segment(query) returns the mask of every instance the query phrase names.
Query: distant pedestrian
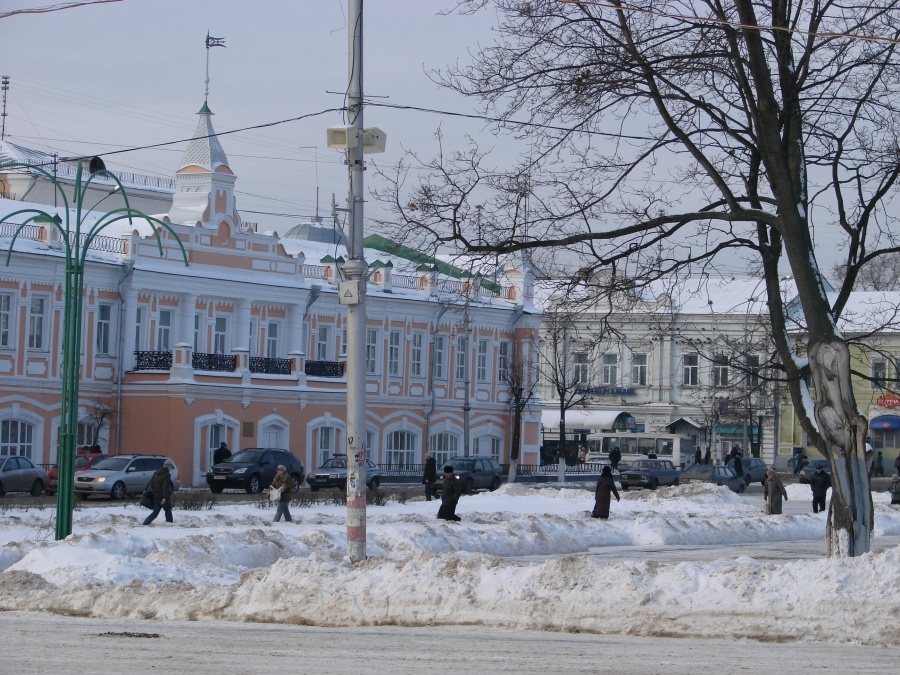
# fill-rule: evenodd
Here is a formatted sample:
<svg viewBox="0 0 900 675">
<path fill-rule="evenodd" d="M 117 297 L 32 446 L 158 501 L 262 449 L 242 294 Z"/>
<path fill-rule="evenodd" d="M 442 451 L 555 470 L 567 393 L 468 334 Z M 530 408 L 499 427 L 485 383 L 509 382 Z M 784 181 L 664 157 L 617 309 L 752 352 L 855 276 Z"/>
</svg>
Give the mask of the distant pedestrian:
<svg viewBox="0 0 900 675">
<path fill-rule="evenodd" d="M 231 451 L 228 448 L 226 442 L 222 441 L 220 445 L 214 452 L 213 459 L 213 463 L 216 464 L 222 463 L 228 460 L 232 455 Z"/>
<path fill-rule="evenodd" d="M 893 474 L 889 490 L 891 494 L 891 505 L 900 504 L 900 474 Z"/>
<path fill-rule="evenodd" d="M 458 478 L 454 473 L 454 468 L 451 466 L 445 466 L 441 497 L 442 503 L 437 515 L 438 519 L 448 520 L 457 522 L 462 519 L 455 512 L 460 497 L 462 493 L 462 487 Z"/>
<path fill-rule="evenodd" d="M 695 464 L 699 464 L 698 465 L 702 463 L 702 451 L 700 447 L 698 446 L 695 450 L 694 456 L 694 460 Z"/>
<path fill-rule="evenodd" d="M 283 515 L 286 522 L 292 522 L 292 518 L 289 509 L 291 495 L 294 485 L 293 478 L 287 473 L 285 465 L 278 465 L 275 476 L 269 490 L 275 490 L 280 491 L 277 503 L 277 509 L 273 522 L 279 522 Z"/>
<path fill-rule="evenodd" d="M 152 493 L 153 499 L 153 510 L 143 523 L 143 525 L 150 525 L 159 514 L 160 510 L 164 510 L 166 522 L 170 523 L 174 522 L 172 512 L 172 495 L 174 491 L 174 487 L 171 478 L 169 469 L 164 463 L 154 474 L 150 481 L 149 488 Z"/>
<path fill-rule="evenodd" d="M 704 455 L 704 462 L 702 462 L 706 465 L 710 465 L 711 463 L 711 448 L 708 444 Z"/>
<path fill-rule="evenodd" d="M 620 448 L 616 445 L 609 454 L 609 461 L 612 469 L 617 470 L 622 458 L 622 454 Z"/>
<path fill-rule="evenodd" d="M 742 454 L 739 447 L 735 446 L 732 450 L 733 465 L 735 474 L 742 479 L 744 475 L 742 458 Z"/>
<path fill-rule="evenodd" d="M 430 501 L 439 497 L 435 485 L 437 477 L 436 465 L 436 461 L 430 453 L 426 453 L 425 458 L 426 458 L 423 476 L 423 481 L 426 501 Z"/>
<path fill-rule="evenodd" d="M 586 459 L 587 453 L 587 447 L 583 446 L 579 446 L 578 453 L 578 460 L 580 463 L 584 463 Z"/>
<path fill-rule="evenodd" d="M 900 473 L 900 455 L 898 455 L 894 462 L 895 473 Z"/>
<path fill-rule="evenodd" d="M 808 457 L 804 454 L 800 456 L 799 463 L 799 467 L 798 471 L 802 471 L 809 463 L 809 461 Z"/>
<path fill-rule="evenodd" d="M 883 452 L 879 451 L 875 459 L 874 464 L 874 475 L 877 477 L 884 477 Z"/>
<path fill-rule="evenodd" d="M 608 519 L 610 511 L 611 495 L 615 495 L 617 502 L 620 501 L 620 497 L 616 489 L 611 467 L 605 466 L 603 468 L 595 489 L 595 504 L 591 514 L 592 518 Z"/>
<path fill-rule="evenodd" d="M 782 499 L 786 501 L 788 499 L 785 487 L 773 468 L 769 468 L 767 472 L 767 478 L 764 485 L 764 495 L 766 502 L 766 515 L 777 515 L 782 514 Z"/>
<path fill-rule="evenodd" d="M 657 459 L 657 453 L 653 450 L 652 450 L 647 454 L 648 459 Z"/>
<path fill-rule="evenodd" d="M 813 512 L 817 513 L 821 511 L 824 512 L 826 508 L 826 500 L 827 490 L 832 487 L 831 478 L 829 474 L 825 472 L 822 466 L 818 465 L 810 478 L 810 486 L 812 490 L 813 502 Z"/>
</svg>

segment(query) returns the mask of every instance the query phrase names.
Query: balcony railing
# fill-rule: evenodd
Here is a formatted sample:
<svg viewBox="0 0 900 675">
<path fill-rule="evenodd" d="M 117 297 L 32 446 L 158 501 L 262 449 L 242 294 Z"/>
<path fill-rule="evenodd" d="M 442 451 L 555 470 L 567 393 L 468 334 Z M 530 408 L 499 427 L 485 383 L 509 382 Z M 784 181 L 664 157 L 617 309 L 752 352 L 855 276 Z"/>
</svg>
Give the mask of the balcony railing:
<svg viewBox="0 0 900 675">
<path fill-rule="evenodd" d="M 305 375 L 312 377 L 339 378 L 344 376 L 345 363 L 340 361 L 308 361 L 305 362 Z"/>
<path fill-rule="evenodd" d="M 193 353 L 191 365 L 194 370 L 225 372 L 234 372 L 236 369 L 236 357 L 233 355 L 202 353 Z"/>
<path fill-rule="evenodd" d="M 271 375 L 291 375 L 291 360 L 287 359 L 258 357 L 249 357 L 249 368 L 252 373 L 266 374 Z"/>
<path fill-rule="evenodd" d="M 172 353 L 168 351 L 135 351 L 135 370 L 169 370 L 172 365 Z"/>
</svg>

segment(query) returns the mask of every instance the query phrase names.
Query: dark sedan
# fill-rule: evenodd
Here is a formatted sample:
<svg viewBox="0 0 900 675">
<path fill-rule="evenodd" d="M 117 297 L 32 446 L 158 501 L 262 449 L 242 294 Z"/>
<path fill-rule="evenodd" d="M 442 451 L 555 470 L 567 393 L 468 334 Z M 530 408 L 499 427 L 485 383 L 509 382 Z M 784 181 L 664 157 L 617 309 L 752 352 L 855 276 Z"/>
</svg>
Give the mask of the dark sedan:
<svg viewBox="0 0 900 675">
<path fill-rule="evenodd" d="M 278 465 L 284 465 L 294 482 L 294 491 L 299 489 L 305 478 L 305 471 L 302 462 L 288 450 L 269 448 L 248 448 L 237 452 L 224 462 L 216 464 L 206 474 L 207 482 L 212 493 L 220 493 L 226 488 L 242 489 L 251 494 L 258 493 L 272 483 Z"/>
<path fill-rule="evenodd" d="M 742 458 L 743 475 L 745 482 L 749 485 L 757 482 L 764 486 L 767 475 L 768 467 L 761 458 Z M 734 460 L 730 460 L 726 466 L 730 469 L 734 470 Z"/>
<path fill-rule="evenodd" d="M 307 481 L 311 491 L 315 492 L 322 488 L 338 488 L 346 491 L 347 475 L 347 455 L 341 454 L 332 457 L 327 460 L 317 469 L 309 474 Z M 380 467 L 367 458 L 366 463 L 366 483 L 368 488 L 373 490 L 379 488 L 381 479 Z"/>
<path fill-rule="evenodd" d="M 728 488 L 737 493 L 743 493 L 746 488 L 746 484 L 743 478 L 736 475 L 733 470 L 724 466 L 698 464 L 694 464 L 681 474 L 681 481 L 685 483 L 696 482 L 709 482 L 719 485 L 727 486 Z"/>
<path fill-rule="evenodd" d="M 447 461 L 443 466 L 452 466 L 455 474 L 461 482 L 464 493 L 471 493 L 478 489 L 488 489 L 492 491 L 500 487 L 502 479 L 500 465 L 495 459 L 487 457 L 455 457 Z M 436 489 L 441 489 L 443 484 L 443 471 L 440 471 L 435 484 Z"/>
<path fill-rule="evenodd" d="M 624 471 L 620 471 L 620 479 L 623 491 L 635 487 L 655 489 L 662 485 L 678 485 L 681 471 L 676 468 L 670 460 L 657 460 L 649 459 L 635 461 Z"/>
</svg>

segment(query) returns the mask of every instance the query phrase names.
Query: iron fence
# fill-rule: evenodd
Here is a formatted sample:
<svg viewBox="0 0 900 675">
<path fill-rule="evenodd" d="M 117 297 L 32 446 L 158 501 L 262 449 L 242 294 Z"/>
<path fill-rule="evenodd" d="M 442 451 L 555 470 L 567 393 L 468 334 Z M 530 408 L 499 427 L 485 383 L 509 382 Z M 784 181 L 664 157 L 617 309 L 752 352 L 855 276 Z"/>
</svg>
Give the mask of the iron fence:
<svg viewBox="0 0 900 675">
<path fill-rule="evenodd" d="M 305 367 L 304 371 L 307 376 L 315 377 L 336 378 L 344 377 L 345 363 L 340 361 L 308 361 L 305 362 Z"/>
<path fill-rule="evenodd" d="M 259 357 L 250 357 L 249 362 L 249 366 L 250 372 L 254 373 L 274 375 L 291 375 L 291 360 L 287 359 Z"/>
<path fill-rule="evenodd" d="M 193 353 L 191 366 L 196 370 L 223 372 L 234 372 L 236 369 L 236 356 L 234 355 L 203 353 Z"/>
<path fill-rule="evenodd" d="M 169 370 L 172 365 L 172 353 L 167 351 L 135 351 L 135 370 Z"/>
</svg>

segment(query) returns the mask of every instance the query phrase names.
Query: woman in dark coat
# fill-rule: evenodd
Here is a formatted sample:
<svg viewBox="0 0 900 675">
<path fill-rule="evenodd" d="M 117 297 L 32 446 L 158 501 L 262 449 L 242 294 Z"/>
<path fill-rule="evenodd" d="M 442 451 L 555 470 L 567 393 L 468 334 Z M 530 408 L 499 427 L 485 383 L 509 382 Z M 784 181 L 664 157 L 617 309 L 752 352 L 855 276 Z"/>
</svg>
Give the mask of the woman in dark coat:
<svg viewBox="0 0 900 675">
<path fill-rule="evenodd" d="M 621 500 L 616 489 L 611 467 L 605 466 L 599 479 L 598 480 L 595 492 L 595 505 L 591 515 L 594 518 L 606 519 L 609 517 L 611 498 L 611 494 L 615 495 L 617 502 Z"/>
</svg>

